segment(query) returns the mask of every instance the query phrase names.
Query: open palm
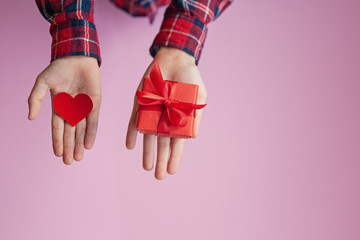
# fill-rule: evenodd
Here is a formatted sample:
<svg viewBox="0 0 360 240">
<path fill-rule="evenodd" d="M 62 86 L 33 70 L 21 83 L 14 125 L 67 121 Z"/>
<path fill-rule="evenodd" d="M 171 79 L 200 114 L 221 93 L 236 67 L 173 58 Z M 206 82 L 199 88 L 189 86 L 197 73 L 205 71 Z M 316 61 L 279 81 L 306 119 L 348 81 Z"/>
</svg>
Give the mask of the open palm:
<svg viewBox="0 0 360 240">
<path fill-rule="evenodd" d="M 29 114 L 28 118 L 32 120 L 36 118 L 40 111 L 42 101 L 47 91 L 50 90 L 52 100 L 56 94 L 60 92 L 67 92 L 73 97 L 80 93 L 85 93 L 93 100 L 93 109 L 91 113 L 74 127 L 65 121 L 52 109 L 52 135 L 53 149 L 56 156 L 62 157 L 65 164 L 71 164 L 74 160 L 82 160 L 84 153 L 84 148 L 91 149 L 94 144 L 98 125 L 98 120 L 101 101 L 101 93 L 100 74 L 97 59 L 83 56 L 71 56 L 55 60 L 42 72 L 41 72 L 37 78 L 28 100 L 29 104 Z"/>
<path fill-rule="evenodd" d="M 154 59 L 158 61 L 162 72 L 163 79 L 186 83 L 199 85 L 199 90 L 197 102 L 199 104 L 205 104 L 207 94 L 205 86 L 201 78 L 200 73 L 195 63 L 195 59 L 188 54 L 180 50 L 173 48 L 162 47 L 158 52 Z M 158 179 L 162 179 L 166 176 L 166 172 L 173 174 L 177 172 L 184 147 L 185 139 L 178 138 L 162 137 L 148 134 L 144 134 L 143 147 L 143 168 L 146 170 L 151 170 L 154 165 L 154 155 L 155 141 L 157 137 L 157 159 L 155 173 L 155 177 Z M 133 109 L 129 122 L 126 140 L 126 145 L 128 149 L 133 149 L 135 145 L 137 136 L 136 119 L 137 100 L 135 97 Z M 197 136 L 202 114 L 202 110 L 196 110 L 196 117 L 194 125 L 194 137 Z M 153 61 L 146 71 L 143 77 L 149 77 L 153 65 Z M 141 81 L 137 90 L 142 90 L 142 81 Z"/>
</svg>

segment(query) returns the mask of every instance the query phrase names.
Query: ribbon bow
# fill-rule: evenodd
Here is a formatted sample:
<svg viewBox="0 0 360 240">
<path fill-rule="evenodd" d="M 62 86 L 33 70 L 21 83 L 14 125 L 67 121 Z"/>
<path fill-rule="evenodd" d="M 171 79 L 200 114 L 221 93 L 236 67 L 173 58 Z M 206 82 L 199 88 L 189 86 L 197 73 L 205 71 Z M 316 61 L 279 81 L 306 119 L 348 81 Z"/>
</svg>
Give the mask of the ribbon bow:
<svg viewBox="0 0 360 240">
<path fill-rule="evenodd" d="M 172 125 L 182 127 L 187 124 L 187 120 L 186 116 L 194 115 L 196 109 L 200 109 L 206 106 L 206 104 L 201 104 L 201 105 L 173 100 L 171 97 L 171 86 L 166 86 L 161 74 L 158 62 L 154 61 L 153 67 L 150 73 L 150 78 L 146 78 L 151 81 L 157 93 L 153 93 L 140 91 L 137 91 L 136 94 L 140 106 L 163 106 L 164 108 L 162 115 L 160 118 L 158 129 L 162 129 L 166 132 L 168 132 L 169 126 L 162 126 L 159 124 L 164 124 L 167 122 Z M 168 121 L 161 121 L 166 119 Z"/>
</svg>

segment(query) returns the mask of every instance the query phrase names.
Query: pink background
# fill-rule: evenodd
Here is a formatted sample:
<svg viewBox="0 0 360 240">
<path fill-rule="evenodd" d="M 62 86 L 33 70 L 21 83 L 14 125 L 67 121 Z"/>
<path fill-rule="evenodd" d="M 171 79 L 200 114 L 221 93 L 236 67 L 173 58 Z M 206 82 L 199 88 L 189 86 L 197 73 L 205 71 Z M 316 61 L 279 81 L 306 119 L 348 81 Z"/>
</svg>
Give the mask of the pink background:
<svg viewBox="0 0 360 240">
<path fill-rule="evenodd" d="M 153 25 L 144 18 L 134 19 L 116 8 L 107 0 L 97 0 L 95 8 L 95 17 L 102 48 L 103 64 L 101 68 L 103 85 L 103 102 L 98 137 L 94 149 L 87 152 L 83 161 L 67 167 L 52 154 L 50 124 L 50 103 L 48 94 L 38 119 L 32 122 L 27 120 L 27 98 L 37 75 L 48 64 L 50 48 L 49 24 L 42 19 L 33 1 L 8 1 L 2 4 L 0 18 L 1 29 L 0 46 L 1 50 L 0 141 L 0 240 L 52 240 L 75 239 L 81 240 L 118 239 L 181 240 L 185 239 L 308 240 L 360 240 L 360 27 L 360 1 L 331 0 L 281 1 L 254 0 L 234 2 L 216 22 L 209 24 L 209 32 L 199 67 L 208 90 L 208 101 L 198 139 L 187 141 L 180 171 L 162 181 L 155 180 L 153 173 L 142 170 L 141 155 L 142 138 L 132 152 L 124 148 L 124 139 L 134 91 L 151 58 L 148 49 L 160 25 L 164 8 L 159 12 Z"/>
</svg>

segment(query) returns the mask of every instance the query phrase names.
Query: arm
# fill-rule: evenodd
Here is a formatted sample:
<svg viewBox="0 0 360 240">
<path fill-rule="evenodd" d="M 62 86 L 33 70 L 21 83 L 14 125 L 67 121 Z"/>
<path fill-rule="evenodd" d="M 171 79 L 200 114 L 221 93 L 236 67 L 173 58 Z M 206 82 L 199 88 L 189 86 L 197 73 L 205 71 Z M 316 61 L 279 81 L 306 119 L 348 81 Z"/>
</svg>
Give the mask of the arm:
<svg viewBox="0 0 360 240">
<path fill-rule="evenodd" d="M 230 5 L 231 1 L 227 0 L 173 0 L 171 4 L 166 10 L 163 22 L 159 32 L 156 37 L 150 49 L 150 53 L 154 57 L 159 49 L 164 46 L 167 47 L 171 47 L 181 49 L 195 58 L 197 65 L 203 48 L 207 33 L 207 24 L 214 20 Z"/>
<path fill-rule="evenodd" d="M 28 118 L 32 120 L 36 118 L 40 111 L 42 101 L 48 89 L 52 99 L 58 92 L 66 92 L 73 96 L 79 93 L 84 93 L 90 96 L 94 105 L 92 112 L 83 120 L 73 127 L 62 119 L 52 108 L 52 133 L 53 149 L 56 156 L 62 157 L 65 164 L 71 164 L 73 159 L 80 160 L 83 158 L 84 148 L 89 149 L 93 146 L 97 130 L 99 111 L 101 103 L 101 93 L 99 65 L 101 61 L 98 42 L 93 17 L 93 1 L 89 0 L 35 0 L 43 16 L 51 23 L 50 32 L 52 36 L 51 57 L 51 63 L 38 76 L 35 83 L 28 100 L 29 106 L 29 114 Z"/>
<path fill-rule="evenodd" d="M 159 63 L 164 79 L 199 85 L 198 104 L 202 104 L 206 102 L 207 93 L 199 72 L 197 65 L 206 36 L 207 30 L 207 23 L 219 16 L 222 11 L 231 3 L 227 0 L 200 0 L 196 1 L 188 0 L 173 0 L 171 4 L 167 9 L 161 28 L 154 41 L 150 49 L 150 53 Z M 155 172 L 155 177 L 162 180 L 166 175 L 166 173 L 173 174 L 177 172 L 184 147 L 185 140 L 166 137 L 156 137 L 153 135 L 144 134 L 143 147 L 143 166 L 145 170 L 151 170 L 154 165 L 154 153 L 155 141 L 157 138 L 157 158 Z M 135 97 L 133 109 L 129 122 L 126 140 L 126 145 L 129 150 L 135 147 L 137 133 L 136 126 L 136 115 L 137 101 Z M 197 110 L 194 129 L 194 136 L 197 136 L 202 114 L 202 110 Z M 143 76 L 148 77 L 153 63 L 151 63 Z M 142 80 L 139 85 L 138 90 L 141 90 Z"/>
<path fill-rule="evenodd" d="M 67 56 L 87 56 L 96 58 L 100 66 L 101 61 L 99 44 L 93 16 L 93 8 L 94 0 L 36 0 L 36 3 L 41 13 L 45 19 L 51 23 L 50 28 L 50 33 L 52 37 L 51 52 L 51 61 Z"/>
</svg>

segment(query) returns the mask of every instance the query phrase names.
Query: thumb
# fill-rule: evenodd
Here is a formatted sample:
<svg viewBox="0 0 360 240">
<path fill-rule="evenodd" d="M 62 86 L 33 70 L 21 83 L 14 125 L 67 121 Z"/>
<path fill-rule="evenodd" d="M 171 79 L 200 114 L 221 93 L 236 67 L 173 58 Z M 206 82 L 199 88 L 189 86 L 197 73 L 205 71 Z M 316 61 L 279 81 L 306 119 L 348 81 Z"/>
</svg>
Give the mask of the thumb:
<svg viewBox="0 0 360 240">
<path fill-rule="evenodd" d="M 137 135 L 136 121 L 137 115 L 137 110 L 138 100 L 136 94 L 135 94 L 134 98 L 133 107 L 131 115 L 128 126 L 126 137 L 126 145 L 127 149 L 131 150 L 132 149 L 135 147 Z M 141 81 L 137 89 L 138 90 L 142 90 L 142 87 L 143 81 Z"/>
<path fill-rule="evenodd" d="M 45 82 L 39 75 L 36 80 L 35 84 L 32 90 L 28 99 L 29 110 L 28 119 L 30 120 L 34 120 L 38 115 L 40 111 L 41 107 L 41 103 L 48 89 L 46 84 L 45 83 Z"/>
<path fill-rule="evenodd" d="M 135 147 L 137 135 L 136 122 L 136 111 L 137 105 L 136 100 L 134 100 L 134 104 L 131 116 L 129 122 L 126 137 L 126 147 L 131 150 L 132 149 Z"/>
</svg>

